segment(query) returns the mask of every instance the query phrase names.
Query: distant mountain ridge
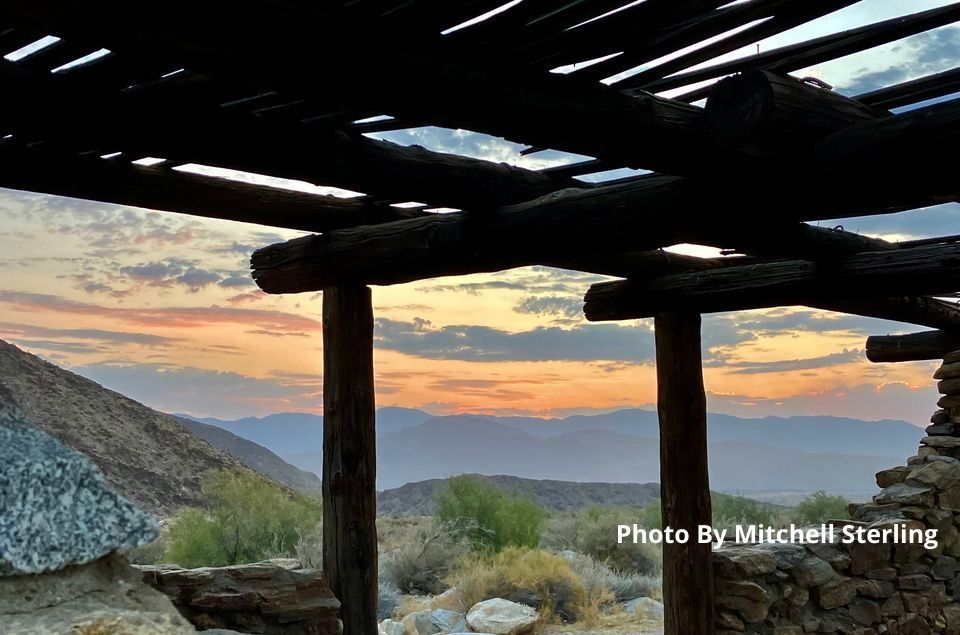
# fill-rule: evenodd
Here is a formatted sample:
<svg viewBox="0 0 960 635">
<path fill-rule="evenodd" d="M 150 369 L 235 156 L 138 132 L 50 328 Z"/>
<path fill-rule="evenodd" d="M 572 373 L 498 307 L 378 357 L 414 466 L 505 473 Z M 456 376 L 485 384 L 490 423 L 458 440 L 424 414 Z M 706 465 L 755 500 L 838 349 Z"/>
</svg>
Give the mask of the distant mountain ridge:
<svg viewBox="0 0 960 635">
<path fill-rule="evenodd" d="M 636 408 L 599 415 L 548 419 L 470 415 L 436 417 L 419 410 L 385 408 L 378 411 L 378 487 L 382 489 L 468 472 L 491 475 L 508 474 L 523 478 L 620 483 L 641 483 L 659 480 L 658 422 L 655 412 Z M 771 417 L 748 419 L 711 413 L 708 418 L 712 486 L 720 491 L 779 490 L 873 491 L 873 473 L 896 464 L 914 452 L 923 430 L 906 422 L 893 420 L 869 421 L 827 416 Z M 254 434 L 256 439 L 302 469 L 319 473 L 322 465 L 322 415 L 291 414 L 223 423 L 241 435 Z M 311 429 L 311 440 L 295 439 L 291 422 Z"/>
<path fill-rule="evenodd" d="M 612 507 L 641 507 L 659 499 L 660 492 L 658 483 L 633 484 L 577 482 L 527 479 L 503 475 L 479 476 L 486 482 L 505 492 L 519 493 L 533 497 L 542 507 L 558 511 L 577 511 L 593 505 Z M 445 482 L 439 479 L 408 483 L 396 488 L 378 492 L 377 505 L 378 514 L 402 516 L 418 516 L 433 515 L 435 508 L 434 492 Z"/>
</svg>

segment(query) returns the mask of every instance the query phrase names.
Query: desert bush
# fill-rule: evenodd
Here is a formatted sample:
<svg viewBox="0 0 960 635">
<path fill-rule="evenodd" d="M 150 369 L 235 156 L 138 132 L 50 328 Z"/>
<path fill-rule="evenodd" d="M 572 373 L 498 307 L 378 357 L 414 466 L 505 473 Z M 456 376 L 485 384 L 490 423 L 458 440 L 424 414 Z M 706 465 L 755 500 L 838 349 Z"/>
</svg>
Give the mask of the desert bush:
<svg viewBox="0 0 960 635">
<path fill-rule="evenodd" d="M 789 514 L 791 521 L 799 525 L 805 525 L 818 524 L 830 519 L 843 519 L 848 517 L 847 507 L 849 502 L 845 497 L 830 495 L 821 489 L 804 498 Z"/>
<path fill-rule="evenodd" d="M 437 518 L 465 538 L 475 550 L 490 550 L 498 551 L 508 546 L 536 547 L 539 543 L 547 515 L 544 509 L 531 499 L 519 495 L 507 494 L 471 474 L 452 477 L 436 492 Z"/>
<path fill-rule="evenodd" d="M 629 542 L 617 543 L 617 525 L 638 523 L 651 529 L 659 525 L 659 514 L 651 509 L 589 507 L 569 517 L 550 522 L 544 534 L 543 546 L 558 551 L 569 550 L 588 555 L 621 571 L 651 575 L 656 574 L 661 569 L 662 559 L 660 547 L 656 545 Z"/>
<path fill-rule="evenodd" d="M 612 601 L 623 602 L 640 597 L 660 597 L 662 585 L 661 580 L 658 576 L 619 571 L 605 563 L 596 560 L 588 555 L 582 554 L 575 554 L 567 558 L 572 571 L 580 580 L 588 596 L 595 597 L 602 597 L 604 592 L 608 593 Z"/>
<path fill-rule="evenodd" d="M 528 605 L 537 609 L 545 621 L 555 617 L 565 621 L 575 621 L 589 600 L 580 581 L 572 572 L 566 560 L 544 550 L 510 546 L 497 553 L 483 552 L 469 554 L 462 558 L 447 581 L 451 586 L 455 586 L 465 606 L 471 606 L 478 602 L 497 597 Z"/>
<path fill-rule="evenodd" d="M 318 569 L 322 568 L 323 564 L 322 556 L 323 554 L 323 529 L 322 522 L 319 522 L 314 525 L 303 530 L 295 547 L 295 553 L 298 560 L 306 567 Z"/>
<path fill-rule="evenodd" d="M 170 526 L 165 560 L 185 567 L 222 566 L 258 561 L 273 557 L 293 556 L 300 535 L 321 523 L 321 509 L 319 501 L 302 495 L 287 493 L 274 483 L 248 471 L 237 472 L 222 470 L 208 475 L 203 481 L 203 493 L 207 503 L 207 509 L 188 508 L 182 511 L 174 518 Z"/>
<path fill-rule="evenodd" d="M 739 496 L 717 493 L 712 493 L 711 497 L 712 509 L 712 525 L 717 528 L 727 528 L 737 525 L 748 525 L 763 524 L 769 526 L 775 526 L 780 520 L 777 509 L 770 505 L 751 499 Z"/>
<path fill-rule="evenodd" d="M 426 518 L 423 522 L 406 525 L 403 531 L 399 531 L 395 525 L 387 540 L 382 541 L 383 546 L 390 545 L 389 549 L 381 551 L 380 566 L 380 576 L 403 593 L 433 595 L 443 592 L 447 587 L 443 580 L 452 566 L 466 550 L 465 544 L 444 523 Z"/>
</svg>

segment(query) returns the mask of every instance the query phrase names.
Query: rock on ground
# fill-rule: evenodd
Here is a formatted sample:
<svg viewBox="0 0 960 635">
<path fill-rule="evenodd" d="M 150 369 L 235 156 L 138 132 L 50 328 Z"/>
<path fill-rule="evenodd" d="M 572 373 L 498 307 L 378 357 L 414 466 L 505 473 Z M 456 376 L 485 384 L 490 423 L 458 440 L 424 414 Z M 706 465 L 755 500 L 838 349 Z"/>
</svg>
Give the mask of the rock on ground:
<svg viewBox="0 0 960 635">
<path fill-rule="evenodd" d="M 496 635 L 519 635 L 531 632 L 539 621 L 539 615 L 533 608 L 500 598 L 495 598 L 475 604 L 468 613 L 466 621 L 471 631 L 489 633 Z"/>
<path fill-rule="evenodd" d="M 166 596 L 144 584 L 137 574 L 120 555 L 112 554 L 89 563 L 73 566 L 51 573 L 0 577 L 0 633 L 42 635 L 78 634 L 85 626 L 91 632 L 121 635 L 175 635 L 196 634 L 195 628 L 177 612 Z"/>
<path fill-rule="evenodd" d="M 221 628 L 272 635 L 336 635 L 340 629 L 338 614 L 340 604 L 330 590 L 320 570 L 302 568 L 297 560 L 279 559 L 257 563 L 215 568 L 184 569 L 173 565 L 137 566 L 144 582 L 167 595 L 184 616 L 199 629 Z"/>
<path fill-rule="evenodd" d="M 0 386 L 0 533 L 0 575 L 27 574 L 55 571 L 66 566 L 90 562 L 116 550 L 128 550 L 153 541 L 159 534 L 159 528 L 153 519 L 110 488 L 92 461 L 31 425 Z"/>
</svg>

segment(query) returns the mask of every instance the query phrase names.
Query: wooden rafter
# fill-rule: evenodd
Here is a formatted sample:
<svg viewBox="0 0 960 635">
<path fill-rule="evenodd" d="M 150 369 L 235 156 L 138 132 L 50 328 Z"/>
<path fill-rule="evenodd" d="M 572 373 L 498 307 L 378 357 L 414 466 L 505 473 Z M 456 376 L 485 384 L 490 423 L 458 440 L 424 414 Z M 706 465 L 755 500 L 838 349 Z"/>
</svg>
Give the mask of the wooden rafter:
<svg viewBox="0 0 960 635">
<path fill-rule="evenodd" d="M 874 336 L 868 337 L 866 345 L 866 357 L 873 362 L 898 362 L 942 359 L 946 354 L 960 349 L 960 327 L 950 331 L 938 330 L 899 335 Z"/>
</svg>

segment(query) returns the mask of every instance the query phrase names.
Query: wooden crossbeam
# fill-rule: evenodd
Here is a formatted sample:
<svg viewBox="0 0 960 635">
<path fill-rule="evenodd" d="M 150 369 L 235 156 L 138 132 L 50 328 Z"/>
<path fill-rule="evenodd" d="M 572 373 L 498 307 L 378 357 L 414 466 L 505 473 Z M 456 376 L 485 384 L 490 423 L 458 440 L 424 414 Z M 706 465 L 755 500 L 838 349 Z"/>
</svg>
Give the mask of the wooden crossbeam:
<svg viewBox="0 0 960 635">
<path fill-rule="evenodd" d="M 960 198 L 960 183 L 940 158 L 960 138 L 960 104 L 944 104 L 875 122 L 868 122 L 823 139 L 798 158 L 811 169 L 790 174 L 752 175 L 757 180 L 747 187 L 728 180 L 711 181 L 655 176 L 583 191 L 561 192 L 531 202 L 495 209 L 481 219 L 461 213 L 401 222 L 378 228 L 342 230 L 260 249 L 252 259 L 255 281 L 269 293 L 289 293 L 316 290 L 346 279 L 388 285 L 431 277 L 490 271 L 535 264 L 563 266 L 560 261 L 603 251 L 646 250 L 698 239 L 724 227 L 743 227 L 768 220 L 774 205 L 778 220 L 812 220 L 882 213 Z M 798 189 L 792 183 L 799 181 L 817 185 Z M 726 212 L 722 222 L 712 212 L 718 208 Z M 902 155 L 912 157 L 906 165 L 894 159 Z"/>
<path fill-rule="evenodd" d="M 617 85 L 622 89 L 639 89 L 660 92 L 686 86 L 749 69 L 760 68 L 784 73 L 834 59 L 954 22 L 960 18 L 960 2 L 945 6 L 864 26 L 767 51 L 754 55 L 692 71 L 676 74 L 658 81 L 633 83 L 629 78 Z M 696 89 L 679 98 L 688 101 L 695 101 L 706 96 L 709 90 Z"/>
<path fill-rule="evenodd" d="M 796 305 L 852 304 L 859 300 L 920 294 L 929 295 L 951 292 L 960 287 L 960 244 L 950 244 L 861 253 L 829 265 L 818 264 L 807 261 L 778 261 L 689 273 L 679 273 L 646 280 L 608 282 L 592 285 L 585 298 L 585 315 L 592 321 L 650 317 L 660 312 L 683 309 L 708 313 Z"/>
<path fill-rule="evenodd" d="M 956 328 L 952 331 L 936 330 L 900 335 L 872 336 L 868 337 L 866 345 L 866 357 L 873 362 L 897 362 L 931 360 L 942 359 L 946 354 L 960 349 L 960 328 Z"/>
<path fill-rule="evenodd" d="M 266 187 L 179 171 L 163 166 L 149 167 L 131 164 L 128 159 L 105 160 L 98 157 L 83 158 L 60 152 L 38 149 L 31 150 L 11 143 L 2 143 L 0 147 L 0 187 L 158 210 L 317 232 L 360 225 L 381 223 L 426 216 L 425 212 L 376 204 L 367 199 L 344 199 Z"/>
<path fill-rule="evenodd" d="M 856 100 L 876 107 L 889 109 L 896 108 L 960 92 L 960 67 L 949 70 L 857 95 Z"/>
<path fill-rule="evenodd" d="M 369 24 L 357 24 L 342 12 L 318 4 L 281 10 L 267 0 L 244 3 L 232 7 L 228 20 L 217 6 L 183 0 L 173 0 L 153 9 L 113 0 L 83 6 L 51 0 L 39 0 L 34 3 L 6 3 L 0 10 L 0 17 L 45 26 L 67 37 L 95 38 L 110 50 L 176 61 L 185 68 L 228 79 L 240 72 L 261 86 L 323 101 L 336 86 L 337 95 L 365 109 L 372 107 L 395 116 L 453 128 L 464 128 L 525 142 L 658 170 L 682 172 L 702 153 L 701 110 L 649 95 L 634 99 L 602 86 L 590 86 L 562 77 L 523 72 L 518 69 L 473 67 L 442 56 L 426 41 L 419 43 L 398 33 L 386 33 Z"/>
<path fill-rule="evenodd" d="M 269 121 L 242 113 L 225 111 L 209 93 L 209 79 L 175 75 L 162 85 L 121 93 L 85 94 L 83 75 L 67 74 L 63 76 L 30 73 L 11 62 L 0 60 L 0 82 L 8 91 L 0 102 L 0 127 L 32 141 L 50 141 L 84 150 L 97 149 L 104 153 L 122 150 L 142 156 L 159 156 L 174 161 L 198 163 L 340 187 L 399 202 L 413 200 L 435 205 L 479 209 L 532 199 L 558 189 L 590 186 L 559 175 L 545 174 L 501 164 L 393 144 L 334 131 L 317 130 L 298 122 Z"/>
<path fill-rule="evenodd" d="M 823 2 L 792 2 L 781 8 L 770 18 L 707 46 L 703 46 L 632 75 L 628 78 L 631 86 L 641 86 L 664 78 L 748 45 L 785 31 L 855 3 L 860 0 L 828 0 Z M 613 82 L 614 87 L 621 87 L 621 82 Z"/>
</svg>

